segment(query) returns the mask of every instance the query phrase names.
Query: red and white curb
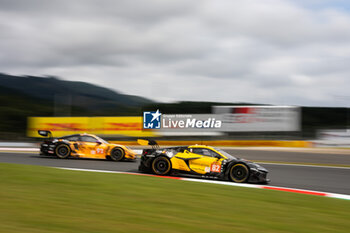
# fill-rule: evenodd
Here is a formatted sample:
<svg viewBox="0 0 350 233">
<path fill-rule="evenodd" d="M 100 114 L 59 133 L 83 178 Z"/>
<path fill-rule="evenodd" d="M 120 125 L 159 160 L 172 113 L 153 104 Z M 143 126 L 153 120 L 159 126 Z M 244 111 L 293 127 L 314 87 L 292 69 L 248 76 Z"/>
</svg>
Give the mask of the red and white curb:
<svg viewBox="0 0 350 233">
<path fill-rule="evenodd" d="M 56 168 L 65 170 L 93 172 L 108 173 L 127 174 L 134 175 L 149 176 L 173 179 L 187 181 L 205 183 L 218 184 L 222 185 L 233 186 L 262 189 L 273 190 L 288 192 L 295 193 L 312 195 L 317 196 L 321 196 L 346 200 L 350 200 L 350 195 L 333 193 L 326 192 L 322 192 L 310 190 L 290 188 L 274 186 L 262 185 L 251 184 L 241 183 L 237 183 L 221 181 L 212 180 L 198 179 L 178 177 L 168 176 L 161 176 L 146 174 L 126 172 L 114 171 L 104 170 L 84 169 L 74 168 L 56 167 Z"/>
</svg>

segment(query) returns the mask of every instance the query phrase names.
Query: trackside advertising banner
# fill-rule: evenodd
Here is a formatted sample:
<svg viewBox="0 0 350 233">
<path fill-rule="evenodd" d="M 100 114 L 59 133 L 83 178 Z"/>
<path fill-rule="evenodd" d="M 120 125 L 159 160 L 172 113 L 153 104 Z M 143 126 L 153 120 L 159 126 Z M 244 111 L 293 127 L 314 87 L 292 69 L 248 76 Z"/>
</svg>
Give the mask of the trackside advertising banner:
<svg viewBox="0 0 350 233">
<path fill-rule="evenodd" d="M 144 130 L 142 127 L 142 117 L 30 117 L 28 121 L 27 135 L 30 137 L 37 137 L 39 136 L 37 132 L 39 130 L 50 130 L 53 134 L 54 137 L 58 137 L 67 135 L 71 134 L 82 133 L 90 133 L 99 135 L 103 136 L 117 136 L 146 137 L 150 137 L 155 136 L 152 130 Z"/>
<path fill-rule="evenodd" d="M 66 135 L 85 132 L 105 136 L 119 136 L 142 137 L 167 136 L 204 136 L 206 135 L 211 136 L 220 135 L 230 132 L 269 132 L 274 131 L 278 132 L 289 131 L 300 131 L 300 110 L 298 107 L 282 106 L 213 106 L 213 114 L 169 114 L 163 113 L 159 110 L 153 111 L 144 111 L 142 116 L 136 117 L 29 117 L 28 122 L 27 135 L 30 137 L 38 137 L 37 130 L 50 130 L 55 138 Z"/>
<path fill-rule="evenodd" d="M 277 132 L 290 131 L 300 131 L 300 111 L 298 107 L 282 106 L 213 106 L 213 114 L 166 114 L 159 111 L 145 111 L 143 114 L 143 129 L 151 129 L 161 135 L 167 136 L 186 135 L 219 135 L 228 132 L 269 132 L 273 131 Z"/>
<path fill-rule="evenodd" d="M 266 132 L 277 131 L 281 132 L 286 131 L 299 131 L 301 127 L 300 124 L 300 108 L 292 106 L 213 106 L 213 113 L 221 116 L 220 118 L 222 121 L 222 130 L 226 132 Z"/>
<path fill-rule="evenodd" d="M 155 111 L 143 112 L 143 129 L 151 129 L 161 135 L 166 136 L 194 135 L 215 135 L 222 134 L 218 131 L 221 131 L 222 122 L 219 116 L 212 114 L 163 114 L 159 110 Z"/>
</svg>

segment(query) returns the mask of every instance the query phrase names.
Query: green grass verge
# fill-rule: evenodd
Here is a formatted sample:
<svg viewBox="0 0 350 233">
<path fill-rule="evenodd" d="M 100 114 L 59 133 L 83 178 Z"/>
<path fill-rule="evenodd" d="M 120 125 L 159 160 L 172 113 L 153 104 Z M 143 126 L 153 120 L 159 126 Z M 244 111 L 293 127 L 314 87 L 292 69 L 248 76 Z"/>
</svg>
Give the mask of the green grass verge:
<svg viewBox="0 0 350 233">
<path fill-rule="evenodd" d="M 275 191 L 244 188 L 211 184 L 207 184 L 153 177 L 72 171 L 37 166 L 6 164 L 0 164 L 0 232 L 33 232 L 37 233 L 46 232 L 82 232 L 86 233 L 115 232 L 290 232 L 348 232 L 350 228 L 350 201 Z"/>
</svg>

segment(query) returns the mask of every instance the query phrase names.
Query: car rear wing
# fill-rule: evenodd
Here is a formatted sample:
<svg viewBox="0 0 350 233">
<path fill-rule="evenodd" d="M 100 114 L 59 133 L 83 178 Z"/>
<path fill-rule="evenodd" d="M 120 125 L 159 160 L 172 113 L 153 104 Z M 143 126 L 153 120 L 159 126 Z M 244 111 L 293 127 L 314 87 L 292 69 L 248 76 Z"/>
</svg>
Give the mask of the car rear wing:
<svg viewBox="0 0 350 233">
<path fill-rule="evenodd" d="M 51 131 L 47 130 L 38 130 L 38 134 L 44 137 L 47 137 L 52 138 L 52 135 Z"/>
<path fill-rule="evenodd" d="M 147 139 L 139 139 L 137 140 L 138 144 L 146 146 L 147 145 L 149 145 L 153 147 L 151 148 L 155 150 L 160 148 L 159 147 L 159 146 L 155 140 Z"/>
</svg>

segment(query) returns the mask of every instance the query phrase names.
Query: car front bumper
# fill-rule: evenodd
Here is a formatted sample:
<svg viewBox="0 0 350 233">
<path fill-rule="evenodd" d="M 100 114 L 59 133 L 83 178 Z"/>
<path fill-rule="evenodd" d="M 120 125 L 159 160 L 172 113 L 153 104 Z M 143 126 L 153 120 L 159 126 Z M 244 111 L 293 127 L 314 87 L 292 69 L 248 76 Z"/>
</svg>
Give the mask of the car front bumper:
<svg viewBox="0 0 350 233">
<path fill-rule="evenodd" d="M 270 178 L 269 180 L 267 177 L 268 172 L 264 170 L 252 169 L 250 169 L 250 175 L 248 181 L 250 183 L 266 183 L 270 182 Z"/>
</svg>

